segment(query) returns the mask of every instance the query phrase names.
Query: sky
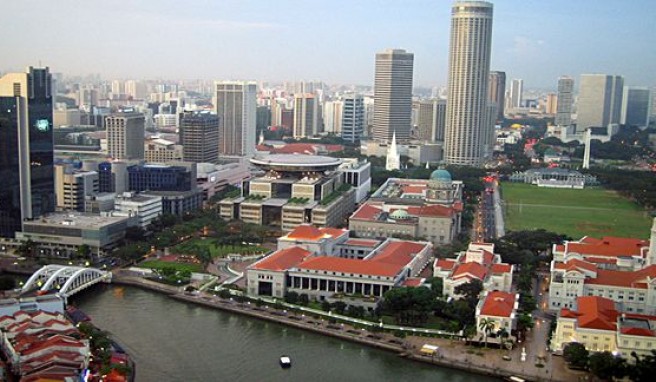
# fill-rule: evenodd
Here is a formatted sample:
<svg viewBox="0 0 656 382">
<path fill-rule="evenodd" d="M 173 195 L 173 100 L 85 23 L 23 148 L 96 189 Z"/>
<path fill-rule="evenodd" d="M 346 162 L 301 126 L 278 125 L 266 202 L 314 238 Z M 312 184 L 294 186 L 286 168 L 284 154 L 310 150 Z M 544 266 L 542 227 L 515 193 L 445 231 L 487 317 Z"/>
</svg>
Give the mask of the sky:
<svg viewBox="0 0 656 382">
<path fill-rule="evenodd" d="M 446 85 L 450 24 L 451 0 L 144 0 L 140 1 L 60 0 L 3 0 L 0 14 L 0 71 L 21 71 L 27 66 L 48 65 L 52 71 L 72 75 L 100 74 L 104 79 L 247 79 L 266 81 L 322 80 L 330 84 L 373 85 L 375 53 L 390 48 L 402 48 L 414 53 L 414 86 L 432 87 Z M 558 76 L 569 75 L 578 80 L 580 73 L 603 73 L 624 75 L 626 85 L 656 86 L 656 8 L 651 0 L 495 0 L 494 7 L 491 70 L 505 71 L 508 78 L 523 78 L 525 88 L 555 89 Z"/>
</svg>

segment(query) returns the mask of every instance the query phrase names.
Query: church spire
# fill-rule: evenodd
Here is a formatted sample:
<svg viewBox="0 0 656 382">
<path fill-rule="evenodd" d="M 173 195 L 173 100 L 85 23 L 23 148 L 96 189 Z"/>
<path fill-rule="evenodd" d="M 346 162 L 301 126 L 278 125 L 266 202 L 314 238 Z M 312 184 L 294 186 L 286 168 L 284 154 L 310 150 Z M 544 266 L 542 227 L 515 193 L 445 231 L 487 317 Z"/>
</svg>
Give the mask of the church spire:
<svg viewBox="0 0 656 382">
<path fill-rule="evenodd" d="M 387 152 L 386 163 L 386 170 L 390 171 L 393 170 L 400 170 L 400 155 L 398 152 L 396 142 L 396 134 L 394 130 L 391 144 L 388 148 Z"/>
</svg>

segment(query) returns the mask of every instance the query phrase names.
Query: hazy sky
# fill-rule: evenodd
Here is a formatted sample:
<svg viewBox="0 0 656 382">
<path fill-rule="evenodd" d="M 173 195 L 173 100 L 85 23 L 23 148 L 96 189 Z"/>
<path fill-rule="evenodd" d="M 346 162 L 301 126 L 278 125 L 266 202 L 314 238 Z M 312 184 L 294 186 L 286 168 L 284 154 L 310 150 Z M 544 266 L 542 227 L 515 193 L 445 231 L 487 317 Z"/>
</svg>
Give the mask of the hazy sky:
<svg viewBox="0 0 656 382">
<path fill-rule="evenodd" d="M 113 1 L 85 0 L 1 0 L 0 14 L 0 71 L 20 70 L 29 65 L 49 65 L 52 71 L 71 75 L 99 73 L 105 78 L 227 79 L 282 80 L 321 79 L 329 83 L 373 84 L 374 54 L 386 48 L 403 48 L 415 54 L 415 86 L 432 86 L 446 84 L 451 0 L 175 0 Z M 524 78 L 525 88 L 554 88 L 558 76 L 565 74 L 578 78 L 580 73 L 594 72 L 624 75 L 629 85 L 656 85 L 656 9 L 653 0 L 496 0 L 494 12 L 492 70 L 506 71 L 508 78 Z"/>
</svg>

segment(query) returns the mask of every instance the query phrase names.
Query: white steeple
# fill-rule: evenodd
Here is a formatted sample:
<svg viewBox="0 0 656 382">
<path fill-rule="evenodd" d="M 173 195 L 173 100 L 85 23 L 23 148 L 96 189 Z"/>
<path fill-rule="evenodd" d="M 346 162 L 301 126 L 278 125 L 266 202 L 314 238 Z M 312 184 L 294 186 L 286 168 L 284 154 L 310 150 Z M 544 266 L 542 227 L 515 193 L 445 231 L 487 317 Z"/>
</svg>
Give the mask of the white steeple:
<svg viewBox="0 0 656 382">
<path fill-rule="evenodd" d="M 259 139 L 258 145 L 263 145 L 264 143 L 264 136 L 263 131 L 265 130 L 261 130 L 260 134 Z"/>
<path fill-rule="evenodd" d="M 590 167 L 590 155 L 591 133 L 591 129 L 587 129 L 584 134 L 584 141 L 585 145 L 584 154 L 583 165 L 583 169 L 589 169 Z"/>
<path fill-rule="evenodd" d="M 386 164 L 386 170 L 390 171 L 395 170 L 400 170 L 400 155 L 398 152 L 396 142 L 396 134 L 394 131 L 392 141 L 387 151 Z"/>
</svg>

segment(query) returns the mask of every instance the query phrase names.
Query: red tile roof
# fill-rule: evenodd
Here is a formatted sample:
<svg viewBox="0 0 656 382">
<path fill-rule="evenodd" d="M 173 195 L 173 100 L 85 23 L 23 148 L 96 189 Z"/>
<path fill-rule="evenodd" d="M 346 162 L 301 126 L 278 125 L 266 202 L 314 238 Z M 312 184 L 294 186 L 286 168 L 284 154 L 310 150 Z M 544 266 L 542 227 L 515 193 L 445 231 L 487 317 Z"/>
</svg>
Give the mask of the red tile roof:
<svg viewBox="0 0 656 382">
<path fill-rule="evenodd" d="M 417 287 L 421 285 L 424 281 L 424 279 L 422 278 L 408 278 L 403 282 L 403 286 L 408 287 Z"/>
<path fill-rule="evenodd" d="M 418 215 L 426 217 L 452 217 L 454 213 L 453 209 L 451 208 L 439 205 L 423 205 L 419 211 Z"/>
<path fill-rule="evenodd" d="M 643 256 L 643 248 L 648 247 L 650 242 L 644 240 L 627 238 L 607 237 L 600 239 L 602 240 L 586 237 L 579 243 L 575 242 L 570 242 L 566 243 L 566 253 L 573 252 L 579 253 L 585 256 L 587 255 L 600 257 Z"/>
<path fill-rule="evenodd" d="M 564 270 L 569 271 L 575 270 L 580 271 L 586 270 L 592 272 L 597 272 L 598 270 L 594 264 L 576 259 L 571 259 L 565 263 L 559 262 L 554 265 L 555 269 L 560 269 Z"/>
<path fill-rule="evenodd" d="M 292 247 L 277 251 L 252 265 L 251 269 L 278 271 L 282 271 L 296 266 L 300 263 L 307 257 L 311 255 L 311 252 L 299 247 Z"/>
<path fill-rule="evenodd" d="M 334 238 L 340 237 L 341 236 L 348 232 L 348 230 L 344 229 L 328 227 L 324 227 L 326 228 L 321 228 L 320 230 L 324 235 L 328 235 Z"/>
<path fill-rule="evenodd" d="M 565 250 L 565 245 L 556 245 L 555 247 L 555 251 L 562 252 Z"/>
<path fill-rule="evenodd" d="M 405 185 L 401 186 L 403 193 L 421 194 L 425 191 L 427 187 L 424 185 Z"/>
<path fill-rule="evenodd" d="M 578 327 L 584 328 L 616 331 L 616 326 L 618 313 L 612 300 L 606 298 L 595 296 L 585 296 L 577 298 L 578 314 L 578 320 L 577 318 Z"/>
<path fill-rule="evenodd" d="M 481 315 L 499 317 L 510 317 L 513 312 L 515 302 L 516 298 L 515 294 L 499 291 L 493 291 L 488 293 L 481 309 Z"/>
<path fill-rule="evenodd" d="M 316 240 L 320 239 L 324 237 L 324 233 L 322 233 L 320 229 L 312 225 L 307 224 L 303 224 L 298 226 L 291 232 L 286 236 L 290 239 L 307 240 Z"/>
<path fill-rule="evenodd" d="M 369 260 L 371 262 L 380 262 L 406 266 L 414 257 L 414 255 L 420 252 L 426 247 L 425 243 L 402 241 L 391 241 L 393 242 L 388 242 L 376 256 Z"/>
<path fill-rule="evenodd" d="M 359 207 L 354 214 L 349 219 L 371 220 L 376 218 L 376 216 L 382 212 L 382 208 L 378 205 L 370 203 L 365 203 Z"/>
<path fill-rule="evenodd" d="M 469 275 L 479 279 L 483 281 L 487 273 L 487 269 L 482 265 L 478 263 L 474 262 L 469 262 L 462 264 L 458 265 L 452 275 L 452 278 L 467 277 Z"/>
<path fill-rule="evenodd" d="M 493 264 L 491 268 L 491 272 L 495 274 L 507 273 L 511 273 L 512 267 L 510 264 L 500 263 L 498 264 Z"/>
<path fill-rule="evenodd" d="M 645 328 L 629 327 L 625 327 L 627 328 L 621 328 L 621 333 L 626 335 L 645 336 L 652 337 L 656 337 L 656 336 L 653 331 L 650 330 Z"/>
<path fill-rule="evenodd" d="M 343 244 L 355 246 L 359 246 L 373 248 L 379 245 L 380 241 L 375 240 L 361 239 L 349 239 Z"/>
<path fill-rule="evenodd" d="M 374 276 L 391 277 L 396 276 L 400 271 L 402 267 L 394 264 L 365 260 L 341 258 L 329 256 L 311 257 L 297 266 L 302 269 L 353 274 L 370 275 Z"/>
<path fill-rule="evenodd" d="M 585 284 L 618 286 L 643 289 L 647 289 L 647 280 L 652 280 L 656 278 L 656 265 L 652 265 L 637 271 L 631 272 L 627 271 L 605 270 L 598 270 L 596 278 L 585 279 Z"/>
<path fill-rule="evenodd" d="M 435 267 L 439 267 L 444 270 L 450 270 L 454 268 L 456 266 L 457 262 L 453 259 L 440 259 L 435 263 Z"/>
</svg>

